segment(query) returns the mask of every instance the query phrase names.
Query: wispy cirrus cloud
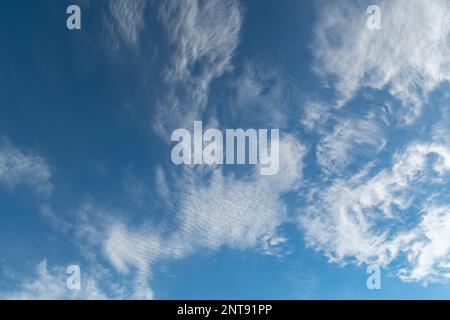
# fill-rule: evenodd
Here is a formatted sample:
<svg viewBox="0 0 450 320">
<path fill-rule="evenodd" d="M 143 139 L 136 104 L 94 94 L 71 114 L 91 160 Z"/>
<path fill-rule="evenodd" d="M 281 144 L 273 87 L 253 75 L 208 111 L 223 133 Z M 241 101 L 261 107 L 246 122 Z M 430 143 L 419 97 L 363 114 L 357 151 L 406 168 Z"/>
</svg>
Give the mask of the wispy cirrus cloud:
<svg viewBox="0 0 450 320">
<path fill-rule="evenodd" d="M 326 103 L 322 101 L 314 99 L 306 100 L 302 106 L 302 113 L 300 121 L 301 126 L 309 133 L 316 133 L 323 134 L 326 124 L 331 118 L 331 110 L 330 106 Z"/>
<path fill-rule="evenodd" d="M 338 93 L 339 104 L 343 104 L 356 95 L 362 88 L 387 89 L 391 95 L 401 100 L 407 111 L 400 114 L 404 121 L 410 122 L 419 115 L 423 102 L 427 100 L 427 95 L 441 83 L 450 80 L 450 31 L 449 8 L 446 0 L 440 0 L 429 2 L 418 0 L 411 1 L 397 0 L 393 1 L 376 1 L 381 8 L 382 30 L 369 30 L 366 26 L 366 9 L 373 2 L 363 1 L 354 2 L 338 1 L 322 1 L 318 2 L 319 18 L 315 32 L 316 39 L 314 44 L 315 70 L 326 79 Z"/>
<path fill-rule="evenodd" d="M 24 151 L 11 144 L 8 139 L 0 136 L 0 184 L 4 186 L 7 189 L 12 190 L 18 186 L 23 185 L 29 187 L 39 196 L 49 196 L 53 190 L 53 186 L 51 182 L 51 176 L 52 174 L 50 166 L 45 158 L 33 152 Z"/>
<path fill-rule="evenodd" d="M 358 119 L 346 118 L 337 122 L 332 132 L 325 134 L 321 139 L 316 149 L 317 162 L 326 173 L 342 175 L 346 173 L 348 167 L 356 161 L 362 162 L 361 160 L 369 161 L 381 151 L 387 142 L 387 129 L 389 126 L 384 109 L 379 109 L 368 113 L 364 118 Z"/>
<path fill-rule="evenodd" d="M 167 94 L 159 102 L 158 111 L 154 127 L 159 134 L 166 135 L 168 131 L 191 124 L 206 107 L 211 82 L 232 68 L 231 62 L 235 51 L 239 43 L 239 36 L 243 20 L 243 10 L 239 1 L 235 0 L 216 0 L 208 1 L 189 0 L 185 1 L 166 1 L 160 7 L 159 18 L 167 31 L 169 41 L 173 48 L 173 53 L 170 59 L 170 64 L 163 75 L 168 86 Z"/>
<path fill-rule="evenodd" d="M 105 24 L 109 31 L 112 38 L 112 45 L 116 48 L 120 47 L 122 42 L 126 43 L 128 45 L 134 46 L 138 44 L 140 35 L 145 25 L 145 12 L 147 4 L 147 0 L 110 0 L 108 3 L 108 11 L 105 17 Z"/>
<path fill-rule="evenodd" d="M 239 119 L 239 121 L 245 121 L 247 125 L 269 126 L 270 127 L 283 128 L 287 127 L 288 122 L 292 106 L 297 103 L 296 98 L 293 93 L 294 90 L 290 84 L 286 76 L 274 66 L 268 63 L 256 62 L 247 62 L 244 66 L 243 71 L 239 74 L 233 82 L 232 86 L 234 90 L 234 99 L 230 104 L 226 106 L 226 111 L 231 113 L 232 119 Z"/>
<path fill-rule="evenodd" d="M 198 80 L 206 84 L 213 78 L 221 75 L 230 67 L 230 63 L 239 41 L 239 35 L 243 19 L 241 6 L 238 1 L 232 0 L 219 1 L 215 0 L 206 2 L 194 0 L 179 2 L 167 1 L 162 4 L 160 10 L 160 19 L 166 28 L 170 42 L 174 45 L 175 51 L 169 68 L 165 76 L 169 80 Z"/>
</svg>

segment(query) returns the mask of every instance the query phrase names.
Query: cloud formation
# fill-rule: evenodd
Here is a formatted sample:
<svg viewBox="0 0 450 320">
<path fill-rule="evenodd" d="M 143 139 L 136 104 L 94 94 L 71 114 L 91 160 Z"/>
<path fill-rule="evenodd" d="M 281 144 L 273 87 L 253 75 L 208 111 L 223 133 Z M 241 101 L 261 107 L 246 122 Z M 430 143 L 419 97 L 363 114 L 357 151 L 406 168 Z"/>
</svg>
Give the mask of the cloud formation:
<svg viewBox="0 0 450 320">
<path fill-rule="evenodd" d="M 310 200 L 310 204 L 305 213 L 299 219 L 306 241 L 309 246 L 325 253 L 332 262 L 343 264 L 353 261 L 358 264 L 365 263 L 378 263 L 386 267 L 397 258 L 404 257 L 408 261 L 401 270 L 396 270 L 402 279 L 426 282 L 436 281 L 448 276 L 448 267 L 449 251 L 447 231 L 448 219 L 446 183 L 450 170 L 450 150 L 445 144 L 433 143 L 411 143 L 405 150 L 394 157 L 391 168 L 370 174 L 370 166 L 350 178 L 334 180 L 327 188 L 318 188 Z"/>
<path fill-rule="evenodd" d="M 145 12 L 147 4 L 147 0 L 110 0 L 108 3 L 108 11 L 105 22 L 112 38 L 114 47 L 120 47 L 120 42 L 124 42 L 129 45 L 134 46 L 138 44 L 140 34 L 145 26 Z"/>
<path fill-rule="evenodd" d="M 369 113 L 363 118 L 356 119 L 348 118 L 339 121 L 331 132 L 324 135 L 317 146 L 316 151 L 317 162 L 326 173 L 332 173 L 340 175 L 347 173 L 347 168 L 357 160 L 371 160 L 382 150 L 387 141 L 386 130 L 390 124 L 387 121 L 383 110 L 376 110 Z"/>
<path fill-rule="evenodd" d="M 197 120 L 201 112 L 206 109 L 211 82 L 219 77 L 231 68 L 231 62 L 239 41 L 239 35 L 242 24 L 243 16 L 241 5 L 238 0 L 216 0 L 208 1 L 189 0 L 185 1 L 167 1 L 161 5 L 159 15 L 160 20 L 167 30 L 169 41 L 174 51 L 171 57 L 170 64 L 167 68 L 164 77 L 168 87 L 168 92 L 159 102 L 157 118 L 153 128 L 160 134 L 165 135 L 174 128 L 185 127 Z"/>
<path fill-rule="evenodd" d="M 292 105 L 296 103 L 295 97 L 292 96 L 292 88 L 288 81 L 282 76 L 282 72 L 267 63 L 251 63 L 249 62 L 245 64 L 242 73 L 238 75 L 232 86 L 235 92 L 234 100 L 227 105 L 225 112 L 229 112 L 234 120 L 245 121 L 246 125 L 254 125 L 278 128 L 286 128 L 289 116 L 289 111 Z"/>
<path fill-rule="evenodd" d="M 51 194 L 53 187 L 51 180 L 51 170 L 47 161 L 39 155 L 33 152 L 27 152 L 19 149 L 13 145 L 4 137 L 0 137 L 0 184 L 8 190 L 12 190 L 21 185 L 27 186 L 34 191 L 36 195 L 47 197 Z"/>
<path fill-rule="evenodd" d="M 415 0 L 377 1 L 381 9 L 381 30 L 369 30 L 366 26 L 366 8 L 373 3 L 366 1 L 351 2 L 343 1 L 320 1 L 317 6 L 319 10 L 319 19 L 315 32 L 316 39 L 314 44 L 315 70 L 326 79 L 338 93 L 339 105 L 344 104 L 364 88 L 387 89 L 392 96 L 402 101 L 407 111 L 403 116 L 403 121 L 410 122 L 417 117 L 428 94 L 440 84 L 450 80 L 450 10 L 446 0 L 427 1 Z"/>
</svg>

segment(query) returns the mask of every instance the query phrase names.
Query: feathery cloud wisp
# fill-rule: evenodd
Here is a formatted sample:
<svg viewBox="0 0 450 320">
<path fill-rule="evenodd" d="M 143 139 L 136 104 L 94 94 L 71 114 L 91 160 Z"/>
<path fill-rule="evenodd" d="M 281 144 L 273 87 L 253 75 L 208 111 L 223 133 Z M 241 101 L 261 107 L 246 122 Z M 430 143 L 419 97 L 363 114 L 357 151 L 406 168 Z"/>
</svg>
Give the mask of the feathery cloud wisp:
<svg viewBox="0 0 450 320">
<path fill-rule="evenodd" d="M 51 182 L 51 170 L 49 164 L 43 157 L 31 152 L 25 152 L 17 148 L 13 145 L 5 138 L 0 138 L 0 182 L 6 189 L 13 189 L 20 185 L 24 185 L 32 189 L 37 195 L 44 196 L 48 196 L 52 192 L 53 186 Z"/>
<path fill-rule="evenodd" d="M 158 111 L 154 128 L 160 135 L 165 135 L 175 128 L 184 127 L 193 122 L 206 107 L 211 82 L 219 77 L 225 72 L 231 68 L 231 61 L 238 44 L 243 17 L 242 9 L 238 0 L 213 0 L 209 1 L 187 0 L 185 1 L 169 1 L 162 4 L 160 10 L 160 20 L 167 30 L 169 41 L 175 49 L 169 65 L 164 75 L 166 81 L 169 87 L 168 92 L 159 102 Z"/>
<path fill-rule="evenodd" d="M 391 95 L 401 100 L 407 108 L 407 113 L 403 115 L 406 122 L 411 121 L 417 117 L 428 94 L 441 83 L 450 80 L 450 22 L 449 18 L 450 10 L 446 0 L 427 1 L 415 0 L 396 0 L 394 1 L 379 1 L 378 4 L 381 8 L 381 30 L 369 30 L 366 26 L 366 9 L 371 3 L 367 1 L 356 2 L 336 1 L 321 1 L 318 6 L 320 13 L 315 33 L 316 39 L 314 48 L 315 70 L 327 79 L 334 79 L 331 84 L 339 94 L 340 104 L 343 104 L 356 95 L 361 88 L 388 89 Z"/>
<path fill-rule="evenodd" d="M 110 0 L 108 6 L 109 11 L 105 21 L 113 39 L 114 47 L 119 47 L 121 41 L 133 46 L 138 44 L 140 34 L 144 27 L 145 23 L 145 11 L 147 3 L 146 0 Z"/>
</svg>

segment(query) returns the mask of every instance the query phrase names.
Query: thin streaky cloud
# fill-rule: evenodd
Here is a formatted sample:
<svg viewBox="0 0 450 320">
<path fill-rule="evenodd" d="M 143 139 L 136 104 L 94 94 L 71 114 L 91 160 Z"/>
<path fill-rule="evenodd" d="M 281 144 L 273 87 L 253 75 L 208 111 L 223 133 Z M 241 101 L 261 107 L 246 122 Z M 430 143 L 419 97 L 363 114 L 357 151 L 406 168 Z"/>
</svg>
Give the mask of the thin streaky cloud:
<svg viewBox="0 0 450 320">
<path fill-rule="evenodd" d="M 52 173 L 51 167 L 45 158 L 34 152 L 26 151 L 20 149 L 15 146 L 5 137 L 0 137 L 0 184 L 5 188 L 11 191 L 22 184 L 30 188 L 37 195 L 46 197 L 50 195 L 53 189 L 53 185 L 51 181 Z"/>
</svg>

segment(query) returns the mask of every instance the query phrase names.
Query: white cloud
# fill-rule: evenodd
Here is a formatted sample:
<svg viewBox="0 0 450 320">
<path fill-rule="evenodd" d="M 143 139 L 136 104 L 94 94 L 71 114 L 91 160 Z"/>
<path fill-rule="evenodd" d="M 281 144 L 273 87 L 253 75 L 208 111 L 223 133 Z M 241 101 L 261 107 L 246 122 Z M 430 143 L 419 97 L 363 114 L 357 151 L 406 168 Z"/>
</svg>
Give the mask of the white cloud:
<svg viewBox="0 0 450 320">
<path fill-rule="evenodd" d="M 382 30 L 369 30 L 366 26 L 366 9 L 371 2 L 365 1 L 352 2 L 344 1 L 319 2 L 320 18 L 315 30 L 316 38 L 313 52 L 316 59 L 315 67 L 316 71 L 330 81 L 339 94 L 341 104 L 355 96 L 360 89 L 366 87 L 378 89 L 387 88 L 392 95 L 401 100 L 409 110 L 404 116 L 404 121 L 411 121 L 418 115 L 427 95 L 441 83 L 450 80 L 450 22 L 449 18 L 450 10 L 446 0 L 427 1 L 417 0 L 376 1 L 381 8 Z"/>
<path fill-rule="evenodd" d="M 324 252 L 331 261 L 338 263 L 346 263 L 352 261 L 358 263 L 379 263 L 386 266 L 403 254 L 409 259 L 409 264 L 400 270 L 401 278 L 427 282 L 449 273 L 448 238 L 446 234 L 448 222 L 448 211 L 441 208 L 440 202 L 448 202 L 447 192 L 444 183 L 450 171 L 450 150 L 445 145 L 433 143 L 413 143 L 402 153 L 396 154 L 391 169 L 382 170 L 373 176 L 369 175 L 370 167 L 350 178 L 335 180 L 329 187 L 316 190 L 306 211 L 300 218 L 300 225 L 304 232 L 306 241 L 309 246 Z"/>
<path fill-rule="evenodd" d="M 87 200 L 73 212 L 75 219 L 73 223 L 65 223 L 74 235 L 83 254 L 89 261 L 90 265 L 99 266 L 103 263 L 98 260 L 99 253 L 104 255 L 120 276 L 113 279 L 120 279 L 119 290 L 124 281 L 126 290 L 121 290 L 112 299 L 153 299 L 153 291 L 149 286 L 151 278 L 151 264 L 163 256 L 164 251 L 160 243 L 163 239 L 157 226 L 146 223 L 136 227 L 125 224 L 130 218 L 130 212 L 122 211 L 116 208 L 112 209 L 102 205 L 92 200 Z M 115 283 L 110 280 L 111 284 Z"/>
<path fill-rule="evenodd" d="M 218 0 L 206 1 L 189 0 L 181 2 L 167 1 L 161 7 L 160 18 L 167 30 L 170 42 L 175 45 L 176 50 L 172 60 L 172 65 L 165 76 L 169 79 L 180 80 L 200 80 L 200 87 L 205 87 L 213 78 L 221 75 L 230 66 L 230 62 L 239 41 L 239 34 L 242 22 L 242 15 L 240 6 L 238 1 L 232 0 Z"/>
<path fill-rule="evenodd" d="M 230 105 L 226 107 L 226 111 L 230 111 L 234 119 L 248 122 L 250 125 L 256 123 L 261 126 L 271 126 L 277 128 L 285 127 L 289 116 L 289 109 L 295 101 L 295 97 L 292 97 L 292 90 L 280 71 L 266 63 L 246 63 L 243 71 L 233 82 L 232 86 L 236 94 L 235 99 Z"/>
<path fill-rule="evenodd" d="M 158 228 L 151 226 L 143 226 L 135 229 L 126 227 L 122 222 L 114 221 L 111 225 L 107 227 L 104 240 L 102 240 L 102 249 L 105 255 L 116 269 L 118 271 L 123 274 L 129 274 L 133 272 L 129 268 L 135 268 L 132 284 L 133 292 L 132 297 L 136 299 L 153 299 L 153 292 L 150 286 L 152 264 L 166 254 L 162 237 L 158 231 Z"/>
<path fill-rule="evenodd" d="M 67 278 L 71 275 L 66 273 L 66 268 L 58 266 L 49 269 L 46 259 L 36 266 L 36 277 L 22 280 L 17 288 L 11 292 L 6 292 L 2 294 L 1 299 L 12 300 L 98 300 L 113 299 L 116 297 L 107 295 L 100 289 L 97 278 L 81 273 L 81 290 L 69 290 L 67 287 Z"/>
<path fill-rule="evenodd" d="M 109 14 L 105 21 L 106 25 L 110 31 L 113 41 L 114 47 L 119 47 L 121 41 L 133 46 L 138 43 L 140 34 L 145 26 L 145 12 L 147 4 L 146 0 L 110 0 L 108 3 Z"/>
<path fill-rule="evenodd" d="M 51 182 L 51 170 L 49 165 L 44 158 L 32 152 L 26 152 L 19 149 L 14 146 L 5 138 L 0 138 L 0 183 L 7 189 L 11 190 L 20 185 L 24 185 L 32 189 L 37 195 L 44 196 L 48 196 L 52 192 L 53 186 Z"/>
<path fill-rule="evenodd" d="M 167 1 L 161 5 L 159 16 L 161 21 L 167 30 L 169 40 L 174 48 L 174 53 L 171 58 L 171 62 L 164 75 L 170 89 L 166 96 L 159 102 L 157 118 L 154 127 L 157 132 L 164 135 L 171 130 L 191 124 L 206 107 L 211 82 L 231 68 L 231 61 L 239 41 L 239 35 L 243 19 L 241 6 L 238 0 L 213 0 L 207 1 L 188 0 L 184 1 Z"/>
<path fill-rule="evenodd" d="M 232 177 L 224 177 L 219 170 L 213 170 L 211 179 L 206 184 L 202 185 L 201 180 L 201 175 L 197 175 L 193 180 L 189 182 L 185 190 L 185 194 L 180 200 L 180 220 L 182 237 L 187 239 L 196 246 L 217 249 L 225 245 L 235 249 L 244 249 L 257 247 L 264 236 L 273 236 L 275 231 L 286 218 L 283 204 L 278 201 L 279 194 L 268 185 L 268 180 L 257 182 L 247 182 L 238 180 Z"/>
<path fill-rule="evenodd" d="M 237 249 L 244 249 L 262 246 L 264 241 L 273 238 L 278 238 L 277 230 L 287 219 L 287 209 L 280 199 L 281 195 L 294 189 L 298 186 L 302 178 L 303 158 L 307 149 L 291 137 L 286 137 L 280 141 L 280 154 L 282 154 L 279 174 L 272 176 L 255 176 L 248 179 L 239 179 L 232 175 L 225 176 L 219 167 L 213 170 L 208 170 L 202 167 L 194 168 L 179 182 L 180 190 L 177 198 L 179 214 L 179 221 L 182 241 L 186 241 L 197 247 L 216 249 L 226 246 Z"/>
<path fill-rule="evenodd" d="M 417 239 L 412 245 L 408 255 L 408 260 L 411 266 L 400 270 L 400 277 L 406 281 L 420 281 L 425 279 L 427 284 L 427 282 L 449 280 L 450 278 L 450 207 L 447 205 L 443 206 L 432 206 L 424 208 L 424 214 L 421 221 L 412 233 L 417 234 Z"/>
<path fill-rule="evenodd" d="M 345 168 L 354 163 L 355 159 L 361 159 L 361 157 L 372 157 L 382 150 L 387 141 L 386 133 L 387 125 L 383 118 L 376 113 L 372 112 L 362 119 L 346 119 L 338 123 L 332 132 L 323 137 L 317 147 L 316 151 L 317 161 L 327 173 L 343 173 Z"/>
<path fill-rule="evenodd" d="M 313 132 L 322 133 L 323 130 L 326 123 L 331 117 L 330 106 L 321 101 L 315 100 L 307 100 L 303 106 L 303 114 L 300 120 L 301 125 L 309 132 Z"/>
</svg>

